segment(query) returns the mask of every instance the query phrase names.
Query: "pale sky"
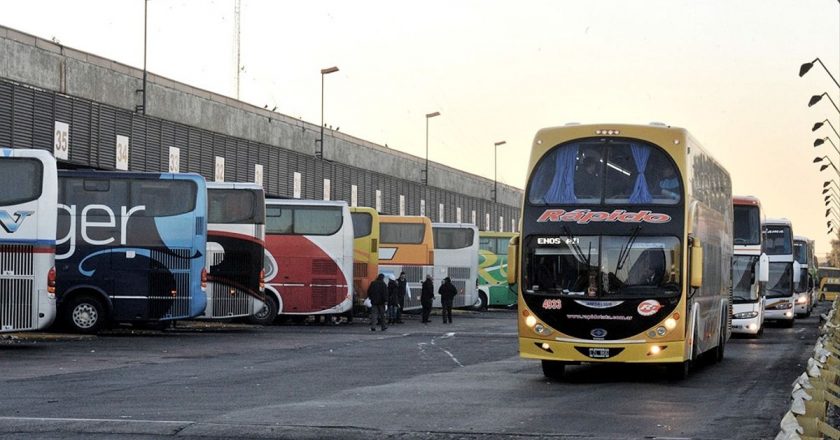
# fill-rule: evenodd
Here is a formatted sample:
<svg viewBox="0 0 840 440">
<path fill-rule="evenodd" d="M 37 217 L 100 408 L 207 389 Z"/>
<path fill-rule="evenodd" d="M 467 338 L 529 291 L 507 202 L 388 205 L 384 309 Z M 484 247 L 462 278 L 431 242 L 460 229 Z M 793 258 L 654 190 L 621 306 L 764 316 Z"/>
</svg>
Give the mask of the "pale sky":
<svg viewBox="0 0 840 440">
<path fill-rule="evenodd" d="M 425 153 L 425 114 L 439 110 L 441 116 L 430 120 L 429 159 L 493 179 L 493 142 L 508 141 L 499 150 L 498 180 L 524 188 L 529 148 L 537 129 L 573 122 L 647 123 L 657 121 L 687 128 L 730 172 L 735 193 L 759 196 L 768 216 L 791 218 L 795 233 L 815 239 L 820 258 L 829 249 L 821 182 L 837 177 L 831 168 L 820 174 L 812 158 L 827 154 L 840 168 L 840 156 L 827 144 L 814 149 L 813 139 L 830 135 L 840 149 L 840 142 L 827 126 L 812 134 L 811 125 L 827 118 L 840 130 L 840 115 L 826 100 L 808 109 L 809 96 L 828 91 L 840 106 L 840 91 L 819 66 L 799 79 L 798 66 L 819 56 L 837 78 L 840 67 L 840 5 L 834 0 L 672 0 L 458 1 L 454 0 L 398 1 L 293 1 L 241 0 L 241 100 L 320 124 L 320 68 L 339 66 L 339 72 L 326 76 L 325 122 L 345 133 L 422 157 Z M 149 0 L 148 70 L 164 76 L 229 96 L 235 95 L 234 0 Z M 143 60 L 143 0 L 68 1 L 0 0 L 0 24 L 141 68 Z"/>
</svg>

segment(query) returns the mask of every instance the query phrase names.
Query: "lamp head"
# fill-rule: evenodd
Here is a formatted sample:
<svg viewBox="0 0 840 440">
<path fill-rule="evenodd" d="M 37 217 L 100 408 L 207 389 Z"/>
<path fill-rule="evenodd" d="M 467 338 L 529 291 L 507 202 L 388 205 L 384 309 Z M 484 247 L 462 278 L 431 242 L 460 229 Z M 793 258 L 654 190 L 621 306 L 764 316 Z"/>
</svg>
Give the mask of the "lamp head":
<svg viewBox="0 0 840 440">
<path fill-rule="evenodd" d="M 440 112 L 436 112 L 438 111 L 426 114 L 426 118 L 430 118 L 438 116 L 440 116 Z"/>
<path fill-rule="evenodd" d="M 826 208 L 825 216 L 828 217 L 831 210 L 829 207 L 827 210 Z"/>
<path fill-rule="evenodd" d="M 826 194 L 829 190 L 830 189 L 827 188 L 823 189 L 822 194 Z"/>
<path fill-rule="evenodd" d="M 813 146 L 816 147 L 821 145 L 825 143 L 825 141 L 823 138 L 819 138 L 814 141 Z"/>
<path fill-rule="evenodd" d="M 823 95 L 813 95 L 810 99 L 808 105 L 810 107 L 814 105 L 819 102 L 822 98 Z"/>
<path fill-rule="evenodd" d="M 339 70 L 339 68 L 335 66 L 327 68 L 325 68 L 320 70 L 321 74 L 323 75 L 332 73 L 340 71 Z"/>
<path fill-rule="evenodd" d="M 832 181 L 825 181 L 823 184 L 823 186 L 824 188 L 829 186 L 831 182 Z M 840 0 L 837 0 L 839 1 L 840 1 Z"/>
<path fill-rule="evenodd" d="M 822 161 L 823 159 L 823 157 L 816 157 L 815 159 L 814 157 L 813 163 L 818 163 Z"/>
<path fill-rule="evenodd" d="M 825 164 L 820 167 L 820 171 L 823 171 L 830 165 L 826 164 Z"/>
<path fill-rule="evenodd" d="M 799 72 L 799 76 L 801 77 L 805 75 L 813 66 L 813 62 L 808 62 L 810 63 L 805 63 L 801 65 Z"/>
<path fill-rule="evenodd" d="M 815 131 L 822 127 L 824 124 L 824 122 L 818 122 L 817 124 L 816 122 L 812 128 L 812 131 Z"/>
</svg>

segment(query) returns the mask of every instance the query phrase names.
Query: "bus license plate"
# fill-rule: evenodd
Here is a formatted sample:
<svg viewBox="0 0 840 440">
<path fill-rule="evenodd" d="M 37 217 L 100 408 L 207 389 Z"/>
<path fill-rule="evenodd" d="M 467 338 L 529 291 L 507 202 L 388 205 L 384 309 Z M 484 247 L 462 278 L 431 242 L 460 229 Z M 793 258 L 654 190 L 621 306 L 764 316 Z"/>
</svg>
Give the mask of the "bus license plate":
<svg viewBox="0 0 840 440">
<path fill-rule="evenodd" d="M 594 358 L 609 358 L 610 356 L 610 352 L 608 348 L 589 348 L 589 357 Z"/>
</svg>

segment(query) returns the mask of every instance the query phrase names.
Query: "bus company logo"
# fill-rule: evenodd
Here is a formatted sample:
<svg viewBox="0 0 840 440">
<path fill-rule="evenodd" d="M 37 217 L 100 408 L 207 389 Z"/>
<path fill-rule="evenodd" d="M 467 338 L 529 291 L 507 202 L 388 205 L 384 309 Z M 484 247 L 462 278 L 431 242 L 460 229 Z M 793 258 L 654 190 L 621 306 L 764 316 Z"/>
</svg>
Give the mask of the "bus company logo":
<svg viewBox="0 0 840 440">
<path fill-rule="evenodd" d="M 658 301 L 654 300 L 646 300 L 641 302 L 637 308 L 637 312 L 642 316 L 651 316 L 657 313 L 662 307 L 662 306 Z"/>
<path fill-rule="evenodd" d="M 6 211 L 4 210 L 0 210 L 0 226 L 7 232 L 11 234 L 16 232 L 22 224 L 26 218 L 34 213 L 34 211 L 16 211 L 13 215 L 17 217 L 15 218 Z"/>
<path fill-rule="evenodd" d="M 605 309 L 615 307 L 620 305 L 625 301 L 604 301 L 582 300 L 575 300 L 575 302 L 586 307 L 590 308 L 601 309 Z"/>
<path fill-rule="evenodd" d="M 571 242 L 567 238 L 555 237 L 537 237 L 537 245 L 559 245 L 568 244 Z"/>
<path fill-rule="evenodd" d="M 637 212 L 628 212 L 624 210 L 615 210 L 611 212 L 599 211 L 593 211 L 586 209 L 579 209 L 568 212 L 562 209 L 546 209 L 538 219 L 537 222 L 567 222 L 581 224 L 587 224 L 594 222 L 650 223 L 657 224 L 667 223 L 671 221 L 671 216 L 661 213 L 656 213 L 648 210 L 644 210 Z"/>
<path fill-rule="evenodd" d="M 542 308 L 545 310 L 561 310 L 562 308 L 562 301 L 559 299 L 546 299 L 543 301 Z"/>
<path fill-rule="evenodd" d="M 604 329 L 600 328 L 596 328 L 591 330 L 590 334 L 593 338 L 598 339 L 602 339 L 606 337 L 607 333 L 608 332 Z"/>
</svg>

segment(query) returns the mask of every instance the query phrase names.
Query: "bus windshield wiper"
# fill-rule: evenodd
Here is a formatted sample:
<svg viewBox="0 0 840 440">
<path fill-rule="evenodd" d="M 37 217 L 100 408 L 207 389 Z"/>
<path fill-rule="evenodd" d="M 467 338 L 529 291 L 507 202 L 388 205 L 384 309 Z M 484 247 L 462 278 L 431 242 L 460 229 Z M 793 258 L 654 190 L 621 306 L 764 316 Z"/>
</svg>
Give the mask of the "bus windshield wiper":
<svg viewBox="0 0 840 440">
<path fill-rule="evenodd" d="M 563 229 L 566 234 L 568 239 L 568 243 L 574 252 L 576 257 L 581 261 L 585 262 L 588 268 L 590 264 L 591 252 L 591 242 L 589 249 L 589 255 L 585 256 L 584 255 L 578 243 L 576 242 L 574 237 L 568 227 L 564 225 Z"/>
<path fill-rule="evenodd" d="M 638 225 L 631 234 L 625 244 L 621 249 L 619 253 L 617 265 L 616 270 L 621 270 L 624 266 L 628 258 L 633 245 L 635 242 L 642 227 Z"/>
</svg>

